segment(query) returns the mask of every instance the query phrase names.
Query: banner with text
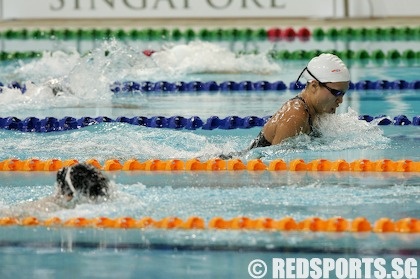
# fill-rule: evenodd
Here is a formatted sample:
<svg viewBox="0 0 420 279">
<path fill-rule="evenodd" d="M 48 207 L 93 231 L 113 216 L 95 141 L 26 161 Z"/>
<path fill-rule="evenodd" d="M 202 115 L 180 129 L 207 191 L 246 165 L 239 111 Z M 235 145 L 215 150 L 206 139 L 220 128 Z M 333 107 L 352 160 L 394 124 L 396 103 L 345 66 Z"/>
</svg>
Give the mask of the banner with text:
<svg viewBox="0 0 420 279">
<path fill-rule="evenodd" d="M 29 0 L 3 0 L 3 19 L 18 19 L 87 18 L 226 18 L 297 17 L 320 17 L 325 18 L 337 16 L 337 1 L 333 0 L 220 0 Z"/>
</svg>

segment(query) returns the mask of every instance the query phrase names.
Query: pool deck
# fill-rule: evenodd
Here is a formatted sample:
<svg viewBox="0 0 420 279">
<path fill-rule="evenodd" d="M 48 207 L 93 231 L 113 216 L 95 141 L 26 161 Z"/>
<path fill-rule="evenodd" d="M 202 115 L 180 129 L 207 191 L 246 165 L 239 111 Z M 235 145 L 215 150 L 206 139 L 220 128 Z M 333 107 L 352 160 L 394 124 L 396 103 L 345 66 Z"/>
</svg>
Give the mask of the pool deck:
<svg viewBox="0 0 420 279">
<path fill-rule="evenodd" d="M 183 28 L 201 28 L 210 26 L 214 28 L 227 28 L 231 27 L 242 28 L 249 27 L 253 28 L 286 27 L 346 27 L 364 27 L 368 26 L 375 27 L 401 27 L 405 26 L 414 27 L 420 27 L 420 17 L 397 17 L 395 18 L 371 18 L 349 19 L 330 19 L 308 18 L 243 18 L 221 19 L 208 18 L 206 19 L 61 19 L 57 20 L 53 19 L 33 20 L 10 20 L 0 21 L 0 30 L 28 28 L 26 29 L 76 28 L 152 28 L 168 28 L 172 27 Z"/>
</svg>

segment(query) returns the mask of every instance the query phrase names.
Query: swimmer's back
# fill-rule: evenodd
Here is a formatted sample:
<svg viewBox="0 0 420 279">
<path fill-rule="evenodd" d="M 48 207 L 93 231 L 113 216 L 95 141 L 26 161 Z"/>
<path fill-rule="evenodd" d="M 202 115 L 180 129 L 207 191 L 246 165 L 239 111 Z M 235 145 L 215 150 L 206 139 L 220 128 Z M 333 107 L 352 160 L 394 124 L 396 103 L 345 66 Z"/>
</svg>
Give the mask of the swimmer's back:
<svg viewBox="0 0 420 279">
<path fill-rule="evenodd" d="M 265 139 L 273 145 L 280 143 L 284 139 L 295 136 L 301 133 L 311 134 L 312 128 L 312 121 L 307 104 L 302 97 L 296 96 L 288 101 L 281 107 L 279 111 L 269 119 L 265 125 L 262 130 Z"/>
</svg>

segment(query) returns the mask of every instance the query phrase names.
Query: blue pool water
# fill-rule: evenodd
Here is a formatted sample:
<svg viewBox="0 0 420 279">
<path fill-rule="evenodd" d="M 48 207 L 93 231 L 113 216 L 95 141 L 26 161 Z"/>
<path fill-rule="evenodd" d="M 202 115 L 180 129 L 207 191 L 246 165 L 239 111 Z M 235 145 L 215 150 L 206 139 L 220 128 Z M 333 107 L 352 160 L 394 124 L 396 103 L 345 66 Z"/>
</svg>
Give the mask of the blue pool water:
<svg viewBox="0 0 420 279">
<path fill-rule="evenodd" d="M 72 46 L 43 43 L 34 47 L 51 52 L 36 60 L 4 63 L 0 78 L 3 83 L 17 81 L 26 86 L 26 93 L 5 87 L 0 95 L 1 117 L 62 117 L 106 116 L 114 119 L 120 116 L 175 116 L 208 118 L 212 116 L 268 116 L 275 112 L 284 101 L 296 95 L 298 91 L 194 92 L 133 92 L 115 95 L 108 86 L 116 81 L 228 81 L 284 81 L 287 85 L 296 78 L 307 61 L 275 62 L 267 58 L 264 51 L 274 47 L 297 48 L 296 43 L 275 45 L 267 42 L 255 43 L 262 54 L 237 57 L 233 51 L 243 46 L 223 43 L 178 42 L 178 49 L 154 42 L 148 44 L 111 41 L 68 52 Z M 139 219 L 146 216 L 156 219 L 173 216 L 185 219 L 191 216 L 200 216 L 207 222 L 214 217 L 233 218 L 239 216 L 281 218 L 289 216 L 299 220 L 315 216 L 327 219 L 338 215 L 351 220 L 362 215 L 372 222 L 384 216 L 396 220 L 408 217 L 420 218 L 420 177 L 418 173 L 294 172 L 251 172 L 247 171 L 225 172 L 169 172 L 106 172 L 115 185 L 110 202 L 99 204 L 82 204 L 73 209 L 66 209 L 50 212 L 36 208 L 19 208 L 20 204 L 37 200 L 54 193 L 55 172 L 0 172 L 0 217 L 9 216 L 11 212 L 23 216 L 35 216 L 42 220 L 56 216 L 64 220 L 74 217 L 93 218 L 103 216 L 113 218 L 128 216 Z M 141 230 L 54 228 L 13 226 L 0 228 L 0 278 L 200 278 L 249 278 L 247 268 L 250 261 L 259 258 L 268 262 L 275 257 L 382 257 L 388 259 L 395 257 L 413 257 L 419 259 L 420 239 L 418 234 L 330 233 L 147 229 Z M 0 130 L 1 161 L 9 158 L 46 160 L 53 158 L 85 161 L 93 158 L 102 163 L 109 159 L 127 160 L 133 158 L 143 161 L 150 159 L 209 159 L 219 154 L 244 150 L 261 128 L 222 130 L 152 128 L 114 122 L 93 125 L 75 130 L 45 133 L 36 133 Z M 240 158 L 244 161 L 259 158 L 265 162 L 280 158 L 287 162 L 299 158 L 309 161 L 320 158 L 351 161 L 362 159 L 376 160 L 383 159 L 420 161 L 419 143 L 420 139 L 419 125 L 383 126 L 357 119 L 359 115 L 388 116 L 406 115 L 410 119 L 420 114 L 419 90 L 355 90 L 346 94 L 337 114 L 323 119 L 319 124 L 324 137 L 314 140 L 301 136 L 279 145 L 251 151 Z M 418 80 L 418 65 L 364 64 L 355 62 L 350 65 L 352 80 Z M 55 81 L 72 90 L 54 96 L 47 85 Z M 145 48 L 166 49 L 153 61 L 140 53 Z M 330 49 L 338 46 L 331 42 L 321 42 L 316 48 Z M 309 42 L 303 47 L 314 48 L 315 42 Z M 110 56 L 103 56 L 106 50 L 111 50 Z M 29 50 L 32 46 L 28 42 L 23 45 Z M 396 47 L 392 41 L 385 47 Z M 11 41 L 9 48 L 17 46 Z"/>
</svg>

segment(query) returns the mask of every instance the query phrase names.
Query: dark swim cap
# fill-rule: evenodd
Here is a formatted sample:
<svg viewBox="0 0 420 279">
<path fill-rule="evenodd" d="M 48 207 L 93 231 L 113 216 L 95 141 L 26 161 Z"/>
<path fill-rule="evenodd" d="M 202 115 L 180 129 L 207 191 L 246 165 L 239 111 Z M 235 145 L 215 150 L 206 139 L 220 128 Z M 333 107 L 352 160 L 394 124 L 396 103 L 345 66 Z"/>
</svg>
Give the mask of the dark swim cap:
<svg viewBox="0 0 420 279">
<path fill-rule="evenodd" d="M 107 177 L 103 175 L 101 171 L 93 166 L 89 164 L 83 163 L 79 163 L 74 165 L 62 168 L 57 173 L 56 181 L 60 194 L 65 195 L 70 195 L 74 196 L 76 193 L 87 197 L 91 199 L 95 199 L 99 197 L 109 197 L 108 189 L 109 191 L 109 181 Z"/>
</svg>

